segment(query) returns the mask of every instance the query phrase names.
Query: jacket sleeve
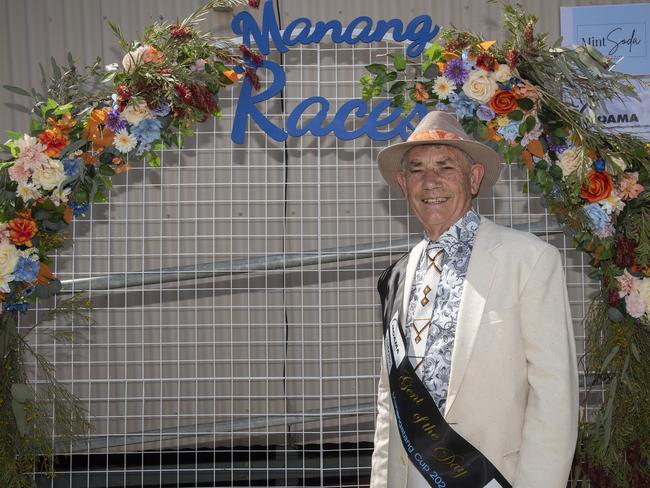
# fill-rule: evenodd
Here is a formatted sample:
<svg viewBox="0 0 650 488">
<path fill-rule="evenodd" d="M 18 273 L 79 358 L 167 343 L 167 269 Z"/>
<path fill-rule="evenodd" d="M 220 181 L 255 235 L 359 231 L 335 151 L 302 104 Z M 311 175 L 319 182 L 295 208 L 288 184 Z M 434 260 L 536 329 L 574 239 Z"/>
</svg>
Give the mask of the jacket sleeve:
<svg viewBox="0 0 650 488">
<path fill-rule="evenodd" d="M 521 324 L 527 364 L 528 381 L 530 386 L 524 422 L 518 468 L 513 488 L 565 488 L 571 467 L 577 438 L 578 418 L 578 377 L 573 329 L 565 281 L 559 252 L 552 246 L 545 246 L 532 270 L 520 296 Z"/>
<path fill-rule="evenodd" d="M 372 456 L 370 488 L 387 488 L 389 435 L 390 427 L 390 407 L 389 388 L 385 352 L 382 341 L 382 351 L 377 407 L 378 411 L 374 441 L 374 450 Z"/>
</svg>

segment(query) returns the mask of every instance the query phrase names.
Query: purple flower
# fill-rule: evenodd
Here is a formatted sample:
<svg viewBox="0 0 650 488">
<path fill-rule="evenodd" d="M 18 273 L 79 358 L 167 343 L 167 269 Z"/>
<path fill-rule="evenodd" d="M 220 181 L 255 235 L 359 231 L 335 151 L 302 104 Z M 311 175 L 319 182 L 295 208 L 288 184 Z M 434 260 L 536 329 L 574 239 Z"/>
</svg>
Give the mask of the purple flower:
<svg viewBox="0 0 650 488">
<path fill-rule="evenodd" d="M 39 263 L 27 257 L 21 256 L 17 262 L 13 273 L 16 281 L 20 281 L 31 282 L 35 281 L 38 275 L 39 269 Z"/>
<path fill-rule="evenodd" d="M 557 154 L 560 154 L 569 147 L 566 143 L 560 143 L 558 144 L 554 143 L 552 137 L 548 136 L 546 136 L 549 151 L 553 151 Z"/>
<path fill-rule="evenodd" d="M 457 85 L 461 85 L 466 80 L 469 75 L 469 68 L 464 60 L 460 58 L 454 58 L 447 63 L 444 73 L 446 77 Z"/>
<path fill-rule="evenodd" d="M 106 123 L 106 127 L 110 129 L 115 132 L 117 132 L 127 127 L 128 125 L 127 121 L 123 120 L 120 115 L 119 111 L 114 108 L 109 111 L 107 116 Z"/>
<path fill-rule="evenodd" d="M 488 121 L 492 120 L 495 116 L 494 112 L 489 106 L 485 105 L 480 105 L 477 110 L 476 114 L 479 119 L 480 120 L 484 121 Z"/>
</svg>

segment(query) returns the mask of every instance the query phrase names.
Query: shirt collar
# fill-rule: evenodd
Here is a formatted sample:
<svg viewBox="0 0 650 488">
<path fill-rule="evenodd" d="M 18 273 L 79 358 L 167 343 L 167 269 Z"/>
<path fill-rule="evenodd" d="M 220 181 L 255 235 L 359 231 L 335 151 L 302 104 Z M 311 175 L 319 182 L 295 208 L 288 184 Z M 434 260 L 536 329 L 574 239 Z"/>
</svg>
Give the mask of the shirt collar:
<svg viewBox="0 0 650 488">
<path fill-rule="evenodd" d="M 425 239 L 427 242 L 427 252 L 428 254 L 442 248 L 447 256 L 452 256 L 460 252 L 471 252 L 480 222 L 480 215 L 471 207 L 467 212 L 448 229 L 435 241 L 431 240 L 425 235 Z"/>
</svg>

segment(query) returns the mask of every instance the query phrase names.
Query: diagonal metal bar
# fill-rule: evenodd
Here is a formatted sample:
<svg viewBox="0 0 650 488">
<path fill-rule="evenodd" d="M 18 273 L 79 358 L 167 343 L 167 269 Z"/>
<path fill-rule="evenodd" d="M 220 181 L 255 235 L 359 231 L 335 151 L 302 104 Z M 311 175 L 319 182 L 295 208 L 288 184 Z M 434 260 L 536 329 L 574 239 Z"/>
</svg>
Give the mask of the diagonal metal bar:
<svg viewBox="0 0 650 488">
<path fill-rule="evenodd" d="M 114 273 L 104 276 L 71 279 L 62 281 L 63 287 L 59 294 L 93 290 L 99 291 L 173 282 L 186 281 L 234 274 L 285 269 L 334 262 L 348 261 L 405 252 L 418 240 L 419 236 L 409 238 L 365 244 L 326 249 L 293 253 L 285 253 L 254 257 L 235 260 L 200 264 L 123 273 Z M 528 224 L 514 224 L 513 228 L 527 231 L 542 235 L 562 233 L 560 226 L 549 227 L 547 222 L 539 221 Z"/>
</svg>

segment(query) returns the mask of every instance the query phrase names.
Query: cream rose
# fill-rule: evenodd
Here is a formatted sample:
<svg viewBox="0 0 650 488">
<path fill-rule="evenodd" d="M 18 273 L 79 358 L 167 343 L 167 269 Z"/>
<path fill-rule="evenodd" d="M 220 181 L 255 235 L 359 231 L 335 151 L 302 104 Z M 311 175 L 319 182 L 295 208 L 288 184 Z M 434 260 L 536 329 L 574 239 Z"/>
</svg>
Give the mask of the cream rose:
<svg viewBox="0 0 650 488">
<path fill-rule="evenodd" d="M 7 276 L 12 274 L 19 257 L 18 252 L 16 248 L 13 244 L 4 243 L 0 245 L 0 276 Z"/>
<path fill-rule="evenodd" d="M 32 176 L 32 180 L 34 184 L 41 187 L 45 190 L 51 190 L 59 186 L 66 178 L 63 165 L 59 160 L 51 159 L 46 163 L 35 170 Z"/>
<path fill-rule="evenodd" d="M 483 103 L 487 103 L 495 93 L 498 85 L 489 73 L 483 70 L 476 70 L 471 72 L 468 78 L 462 88 L 465 94 L 469 97 Z"/>
<path fill-rule="evenodd" d="M 142 64 L 144 55 L 147 49 L 147 46 L 141 46 L 127 53 L 122 60 L 122 64 L 125 70 L 128 74 L 132 73 L 138 65 Z"/>
<path fill-rule="evenodd" d="M 579 168 L 583 168 L 585 163 L 585 155 L 583 150 L 581 147 L 573 146 L 564 151 L 558 156 L 559 160 L 558 164 L 562 170 L 564 176 L 568 176 L 574 172 Z"/>
<path fill-rule="evenodd" d="M 143 120 L 151 117 L 151 113 L 145 101 L 135 101 L 130 103 L 121 113 L 121 118 L 127 121 L 130 125 L 136 126 Z"/>
<path fill-rule="evenodd" d="M 512 77 L 512 73 L 509 67 L 504 64 L 500 64 L 496 70 L 492 73 L 493 78 L 498 82 L 503 83 L 507 81 Z"/>
<path fill-rule="evenodd" d="M 647 307 L 650 302 L 650 278 L 644 278 L 635 282 L 635 287 L 636 289 L 645 303 Z"/>
</svg>

